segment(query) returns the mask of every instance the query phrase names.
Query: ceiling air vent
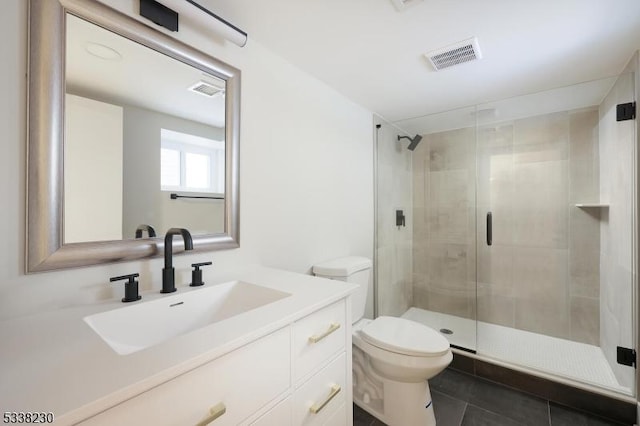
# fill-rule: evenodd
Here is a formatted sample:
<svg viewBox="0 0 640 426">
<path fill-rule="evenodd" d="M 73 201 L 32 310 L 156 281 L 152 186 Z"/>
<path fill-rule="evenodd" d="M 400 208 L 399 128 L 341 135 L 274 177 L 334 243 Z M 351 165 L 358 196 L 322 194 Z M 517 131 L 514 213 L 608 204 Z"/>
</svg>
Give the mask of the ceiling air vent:
<svg viewBox="0 0 640 426">
<path fill-rule="evenodd" d="M 426 53 L 425 55 L 429 60 L 433 67 L 438 70 L 467 62 L 481 59 L 482 57 L 476 36 L 475 37 Z"/>
<path fill-rule="evenodd" d="M 196 83 L 187 89 L 198 94 L 209 97 L 213 97 L 220 94 L 224 94 L 224 86 L 220 87 L 210 82 L 205 81 L 201 80 Z"/>
</svg>

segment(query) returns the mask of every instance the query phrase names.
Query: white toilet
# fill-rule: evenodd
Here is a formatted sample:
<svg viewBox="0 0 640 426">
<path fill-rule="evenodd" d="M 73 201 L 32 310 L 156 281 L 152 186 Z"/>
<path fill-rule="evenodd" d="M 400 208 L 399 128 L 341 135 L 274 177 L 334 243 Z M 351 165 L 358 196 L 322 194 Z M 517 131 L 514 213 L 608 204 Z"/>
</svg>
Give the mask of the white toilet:
<svg viewBox="0 0 640 426">
<path fill-rule="evenodd" d="M 313 267 L 313 272 L 316 276 L 345 281 L 359 285 L 359 289 L 352 295 L 353 351 L 353 397 L 356 404 L 390 426 L 436 425 L 430 391 L 427 380 L 441 372 L 451 361 L 453 356 L 447 339 L 431 328 L 407 319 L 383 316 L 373 320 L 363 319 L 366 302 L 372 263 L 370 259 L 359 257 L 346 257 L 318 264 Z"/>
</svg>

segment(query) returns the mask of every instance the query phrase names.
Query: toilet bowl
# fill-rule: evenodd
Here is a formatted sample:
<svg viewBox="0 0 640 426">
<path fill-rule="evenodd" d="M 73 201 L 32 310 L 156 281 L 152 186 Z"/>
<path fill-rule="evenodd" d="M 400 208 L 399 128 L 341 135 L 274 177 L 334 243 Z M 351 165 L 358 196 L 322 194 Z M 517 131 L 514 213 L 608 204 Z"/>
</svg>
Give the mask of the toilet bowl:
<svg viewBox="0 0 640 426">
<path fill-rule="evenodd" d="M 373 369 L 381 376 L 391 380 L 407 382 L 420 382 L 430 379 L 443 370 L 452 361 L 452 355 L 448 341 L 434 330 L 421 324 L 401 318 L 382 316 L 366 325 L 353 336 L 353 343 L 370 356 Z"/>
<path fill-rule="evenodd" d="M 435 419 L 428 380 L 442 371 L 451 361 L 453 356 L 447 339 L 431 328 L 407 319 L 384 316 L 371 320 L 363 318 L 369 282 L 369 273 L 372 265 L 369 259 L 358 257 L 349 257 L 326 262 L 313 267 L 314 275 L 356 283 L 360 286 L 352 296 L 353 383 L 353 397 L 356 404 L 390 426 L 435 425 Z"/>
</svg>

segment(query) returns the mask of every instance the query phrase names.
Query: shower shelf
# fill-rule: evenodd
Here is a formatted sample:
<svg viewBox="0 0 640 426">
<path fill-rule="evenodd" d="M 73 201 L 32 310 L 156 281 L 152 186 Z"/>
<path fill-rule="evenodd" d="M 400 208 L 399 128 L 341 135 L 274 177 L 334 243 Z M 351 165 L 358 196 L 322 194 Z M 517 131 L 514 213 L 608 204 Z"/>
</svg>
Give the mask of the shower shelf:
<svg viewBox="0 0 640 426">
<path fill-rule="evenodd" d="M 609 204 L 597 203 L 578 203 L 574 206 L 581 208 L 609 208 Z"/>
</svg>

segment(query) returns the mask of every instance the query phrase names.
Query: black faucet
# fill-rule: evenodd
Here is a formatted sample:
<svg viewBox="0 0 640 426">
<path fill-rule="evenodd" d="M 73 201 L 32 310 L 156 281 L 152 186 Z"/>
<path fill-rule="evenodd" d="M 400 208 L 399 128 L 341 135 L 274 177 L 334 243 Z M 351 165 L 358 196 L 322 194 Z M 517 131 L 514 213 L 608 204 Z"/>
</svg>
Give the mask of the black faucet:
<svg viewBox="0 0 640 426">
<path fill-rule="evenodd" d="M 172 263 L 172 245 L 173 235 L 181 235 L 184 241 L 185 251 L 194 249 L 191 235 L 187 229 L 181 228 L 170 228 L 166 234 L 164 244 L 164 257 L 163 280 L 161 293 L 171 293 L 176 291 L 175 284 L 175 272 Z"/>
<path fill-rule="evenodd" d="M 156 237 L 156 233 L 154 228 L 152 226 L 144 224 L 140 224 L 137 228 L 135 232 L 135 238 L 137 239 L 142 238 L 143 232 L 143 231 L 147 231 L 149 239 L 150 238 Z"/>
</svg>

